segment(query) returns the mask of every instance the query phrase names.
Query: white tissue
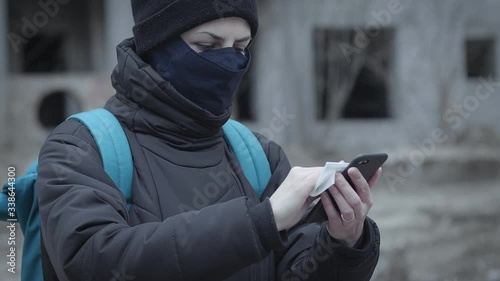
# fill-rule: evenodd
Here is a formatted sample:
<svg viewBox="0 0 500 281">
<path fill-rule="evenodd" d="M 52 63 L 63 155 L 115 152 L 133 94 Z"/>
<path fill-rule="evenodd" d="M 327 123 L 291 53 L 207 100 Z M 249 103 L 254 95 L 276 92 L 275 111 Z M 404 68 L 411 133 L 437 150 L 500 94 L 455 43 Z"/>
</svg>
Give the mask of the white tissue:
<svg viewBox="0 0 500 281">
<path fill-rule="evenodd" d="M 337 172 L 341 172 L 350 164 L 343 162 L 326 162 L 323 170 L 313 190 L 310 194 L 311 197 L 315 197 L 318 196 L 325 191 L 330 187 L 335 184 L 335 175 Z"/>
</svg>

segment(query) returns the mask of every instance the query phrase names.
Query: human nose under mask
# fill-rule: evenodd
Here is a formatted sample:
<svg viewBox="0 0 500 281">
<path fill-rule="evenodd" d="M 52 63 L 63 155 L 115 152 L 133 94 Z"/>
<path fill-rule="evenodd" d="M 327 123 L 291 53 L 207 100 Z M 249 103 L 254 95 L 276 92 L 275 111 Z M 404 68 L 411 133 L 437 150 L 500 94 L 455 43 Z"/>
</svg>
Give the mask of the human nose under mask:
<svg viewBox="0 0 500 281">
<path fill-rule="evenodd" d="M 200 107 L 216 115 L 222 115 L 231 105 L 240 83 L 244 75 L 248 69 L 251 61 L 251 57 L 249 52 L 245 55 L 237 51 L 233 48 L 225 48 L 205 51 L 200 53 L 195 52 L 182 38 L 178 37 L 157 47 L 149 52 L 149 62 L 166 81 L 170 82 L 175 89 L 182 95 L 189 100 Z"/>
</svg>

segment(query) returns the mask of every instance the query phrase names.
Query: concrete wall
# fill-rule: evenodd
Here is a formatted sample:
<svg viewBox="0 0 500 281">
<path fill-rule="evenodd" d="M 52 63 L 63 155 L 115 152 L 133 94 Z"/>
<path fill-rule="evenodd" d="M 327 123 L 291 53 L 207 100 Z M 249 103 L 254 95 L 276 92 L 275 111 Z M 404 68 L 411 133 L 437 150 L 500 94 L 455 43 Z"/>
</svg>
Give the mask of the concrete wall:
<svg viewBox="0 0 500 281">
<path fill-rule="evenodd" d="M 474 126 L 483 126 L 500 132 L 500 123 L 494 121 L 500 117 L 497 108 L 500 96 L 493 93 L 473 107 L 469 115 L 460 121 L 460 126 L 443 118 L 443 114 L 455 105 L 469 100 L 481 83 L 476 80 L 467 79 L 465 74 L 464 45 L 465 37 L 500 36 L 498 29 L 500 22 L 496 15 L 500 10 L 500 2 L 493 0 L 484 0 L 473 3 L 462 0 L 424 1 L 396 0 L 353 1 L 331 0 L 319 0 L 312 2 L 291 0 L 287 1 L 265 1 L 260 4 L 260 31 L 255 43 L 253 90 L 257 120 L 247 125 L 284 145 L 309 148 L 321 151 L 343 151 L 347 156 L 364 151 L 390 150 L 398 147 L 412 145 L 417 141 L 430 137 L 435 128 L 444 127 L 450 142 L 456 141 L 456 136 Z M 383 19 L 383 26 L 395 29 L 393 68 L 390 83 L 391 91 L 390 98 L 392 118 L 380 120 L 350 120 L 342 119 L 332 123 L 316 120 L 313 30 L 318 27 L 353 29 L 357 27 L 364 29 L 369 21 L 380 21 L 376 15 L 387 14 L 391 17 Z M 54 17 L 46 28 L 72 26 L 72 30 L 85 30 L 89 24 L 90 34 L 79 36 L 77 44 L 88 47 L 88 62 L 93 74 L 87 73 L 82 81 L 77 81 L 80 74 L 71 75 L 37 76 L 16 75 L 12 80 L 12 94 L 4 93 L 2 97 L 21 105 L 24 98 L 36 108 L 36 101 L 52 87 L 79 87 L 83 106 L 92 94 L 86 93 L 80 89 L 94 88 L 93 84 L 102 85 L 104 97 L 113 94 L 108 76 L 116 63 L 116 45 L 124 39 L 132 36 L 133 22 L 130 5 L 125 5 L 119 0 L 93 0 L 90 6 L 91 22 L 74 25 L 66 16 Z M 11 21 L 19 23 L 19 19 L 36 11 L 36 5 L 34 10 L 23 10 L 10 15 Z M 38 124 L 25 125 L 20 122 L 17 130 L 21 134 L 29 127 Z M 496 44 L 497 52 L 497 70 L 500 66 L 500 44 Z M 61 8 L 76 9 L 73 2 Z M 290 113 L 287 120 L 279 119 Z M 71 86 L 69 81 L 75 81 L 75 85 Z M 19 93 L 19 88 L 28 92 Z M 41 138 L 33 141 L 39 144 Z M 8 29 L 19 28 L 14 25 Z"/>
<path fill-rule="evenodd" d="M 443 119 L 443 113 L 456 102 L 460 103 L 468 95 L 474 92 L 477 82 L 466 79 L 464 45 L 465 39 L 470 36 L 492 35 L 497 38 L 500 21 L 494 14 L 500 12 L 500 2 L 491 0 L 471 2 L 450 0 L 438 1 L 383 0 L 363 1 L 320 0 L 312 2 L 292 0 L 288 1 L 274 1 L 261 13 L 264 23 L 259 35 L 259 56 L 256 60 L 257 68 L 256 73 L 259 116 L 258 124 L 262 127 L 268 126 L 272 116 L 272 109 L 287 106 L 290 112 L 297 115 L 296 122 L 277 134 L 278 140 L 290 145 L 319 145 L 326 149 L 365 150 L 387 149 L 404 145 L 410 145 L 415 141 L 430 137 L 434 129 L 442 126 L 450 135 L 450 139 L 461 130 L 478 122 L 500 129 L 497 121 L 500 116 L 499 111 L 494 109 L 499 103 L 499 94 L 494 95 L 469 117 L 465 119 L 461 128 L 449 128 L 451 124 Z M 312 32 L 315 27 L 327 27 L 352 29 L 356 27 L 365 29 L 367 23 L 378 19 L 374 14 L 386 13 L 391 10 L 398 11 L 378 22 L 383 22 L 382 26 L 395 28 L 395 48 L 391 98 L 392 118 L 385 120 L 340 120 L 333 124 L 316 121 L 313 46 Z"/>
<path fill-rule="evenodd" d="M 0 106 L 10 105 L 0 109 L 1 116 L 8 115 L 8 128 L 11 134 L 5 135 L 10 148 L 5 150 L 6 154 L 8 150 L 14 153 L 10 158 L 17 163 L 22 171 L 38 153 L 40 147 L 50 131 L 41 125 L 38 117 L 40 104 L 43 98 L 52 92 L 61 90 L 75 97 L 82 111 L 98 107 L 102 107 L 107 99 L 115 93 L 109 78 L 112 70 L 116 64 L 116 45 L 124 39 L 132 36 L 132 30 L 133 23 L 130 5 L 125 5 L 119 0 L 94 0 L 89 3 L 88 11 L 81 11 L 90 17 L 89 21 L 81 20 L 73 22 L 70 15 L 75 13 L 75 9 L 81 8 L 81 3 L 68 2 L 65 6 L 61 6 L 60 15 L 54 16 L 44 28 L 53 32 L 59 30 L 70 33 L 68 40 L 75 54 L 66 57 L 70 59 L 71 72 L 67 73 L 32 74 L 8 73 L 3 69 L 9 64 L 0 64 L 0 86 L 4 89 L 0 95 Z M 32 15 L 40 7 L 34 6 L 29 9 L 16 10 L 14 14 L 10 14 L 11 22 L 19 24 L 18 19 Z M 20 56 L 9 46 L 10 56 L 14 58 L 11 62 L 18 65 Z M 8 29 L 16 31 L 21 28 L 15 24 Z M 85 63 L 76 61 L 75 57 L 86 59 Z M 1 79 L 6 79 L 10 82 L 7 88 Z M 84 67 L 85 71 L 80 71 L 79 67 Z M 7 55 L 1 57 L 7 61 Z M 2 0 L 2 6 L 7 2 Z M 7 17 L 1 17 L 6 21 Z M 14 70 L 19 66 L 13 66 Z M 7 27 L 5 23 L 2 27 Z"/>
<path fill-rule="evenodd" d="M 116 59 L 116 46 L 125 39 L 133 36 L 132 32 L 132 28 L 134 25 L 132 14 L 131 5 L 124 5 L 123 0 L 105 0 L 104 5 L 104 23 L 105 39 L 104 37 L 105 49 L 104 60 L 105 62 L 104 71 L 109 72 L 114 68 L 117 62 Z"/>
<path fill-rule="evenodd" d="M 16 94 L 6 96 L 6 102 L 10 105 L 7 111 L 9 116 L 10 136 L 10 147 L 12 151 L 16 152 L 15 162 L 22 171 L 37 155 L 41 146 L 49 133 L 50 129 L 44 128 L 41 124 L 38 117 L 40 104 L 43 98 L 52 92 L 57 91 L 62 91 L 67 93 L 75 98 L 81 110 L 86 110 L 101 107 L 104 103 L 114 92 L 109 81 L 109 75 L 82 74 L 74 75 L 38 75 L 34 76 L 16 75 L 9 76 L 10 84 L 9 92 Z"/>
</svg>

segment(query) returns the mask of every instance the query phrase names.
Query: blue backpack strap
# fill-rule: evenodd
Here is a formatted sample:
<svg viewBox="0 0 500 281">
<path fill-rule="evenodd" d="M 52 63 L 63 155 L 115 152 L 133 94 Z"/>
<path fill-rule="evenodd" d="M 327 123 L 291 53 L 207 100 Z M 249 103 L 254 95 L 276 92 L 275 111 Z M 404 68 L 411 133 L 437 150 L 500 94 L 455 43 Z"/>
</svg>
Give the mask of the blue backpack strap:
<svg viewBox="0 0 500 281">
<path fill-rule="evenodd" d="M 130 206 L 131 202 L 133 163 L 132 157 L 128 140 L 119 122 L 114 115 L 105 109 L 100 108 L 91 111 L 79 113 L 71 116 L 67 119 L 76 119 L 85 125 L 89 130 L 97 144 L 103 163 L 105 171 L 111 178 L 119 188 L 124 195 L 127 201 L 127 205 Z"/>
<path fill-rule="evenodd" d="M 261 144 L 255 135 L 246 127 L 242 124 L 234 120 L 229 120 L 223 127 L 225 136 L 238 160 L 245 176 L 253 187 L 259 198 L 261 197 L 271 177 L 271 171 L 269 163 Z"/>
</svg>

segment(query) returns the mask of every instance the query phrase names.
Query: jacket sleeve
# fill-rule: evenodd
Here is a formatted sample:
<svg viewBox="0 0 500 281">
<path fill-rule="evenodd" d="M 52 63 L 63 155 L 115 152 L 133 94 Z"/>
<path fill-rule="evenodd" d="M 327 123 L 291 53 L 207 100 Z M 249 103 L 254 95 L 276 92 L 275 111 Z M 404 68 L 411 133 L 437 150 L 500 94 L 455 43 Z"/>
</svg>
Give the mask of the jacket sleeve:
<svg viewBox="0 0 500 281">
<path fill-rule="evenodd" d="M 370 280 L 379 258 L 380 238 L 378 227 L 371 219 L 367 218 L 364 225 L 364 231 L 360 240 L 353 249 L 342 245 L 328 234 L 325 223 L 306 224 L 298 226 L 290 230 L 286 234 L 282 233 L 282 237 L 286 240 L 284 249 L 275 250 L 276 274 L 276 280 L 301 281 L 338 281 L 349 280 L 366 281 Z M 270 197 L 285 179 L 291 168 L 290 164 L 284 152 L 276 143 L 268 141 L 265 137 L 256 134 L 265 150 L 271 165 L 273 176 L 262 197 Z"/>
<path fill-rule="evenodd" d="M 269 222 L 254 221 L 249 213 L 259 213 L 258 209 L 270 204 L 265 202 L 253 206 L 248 198 L 243 197 L 207 207 L 197 211 L 192 211 L 170 217 L 163 221 L 146 223 L 134 226 L 129 225 L 125 198 L 104 170 L 95 142 L 87 129 L 77 121 L 71 120 L 63 123 L 49 136 L 42 148 L 39 159 L 37 188 L 39 192 L 41 227 L 45 247 L 51 263 L 59 279 L 63 281 L 87 280 L 202 280 L 209 276 L 214 280 L 221 280 L 232 275 L 241 269 L 259 261 L 276 247 L 282 247 L 281 240 L 277 233 L 270 232 L 264 237 L 259 237 L 256 229 L 268 229 Z"/>
</svg>

